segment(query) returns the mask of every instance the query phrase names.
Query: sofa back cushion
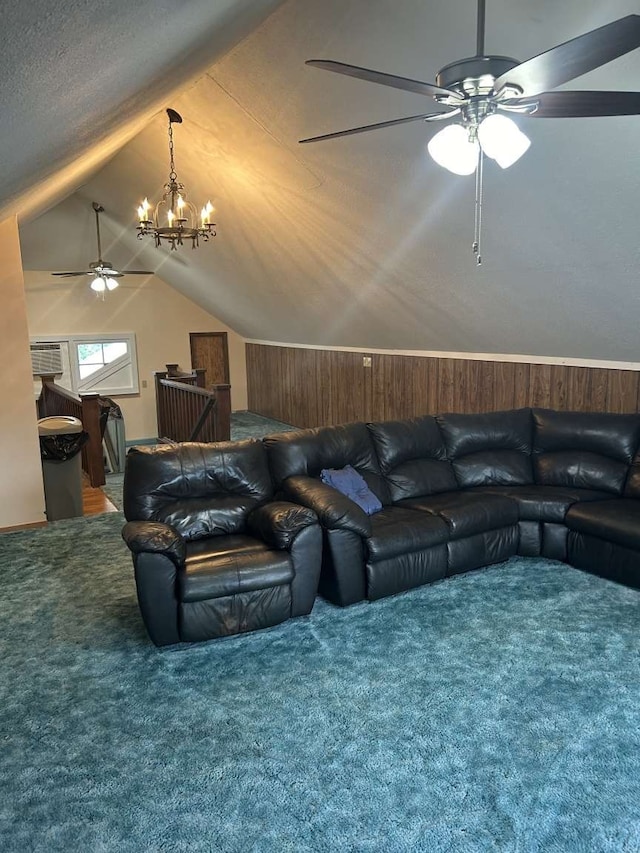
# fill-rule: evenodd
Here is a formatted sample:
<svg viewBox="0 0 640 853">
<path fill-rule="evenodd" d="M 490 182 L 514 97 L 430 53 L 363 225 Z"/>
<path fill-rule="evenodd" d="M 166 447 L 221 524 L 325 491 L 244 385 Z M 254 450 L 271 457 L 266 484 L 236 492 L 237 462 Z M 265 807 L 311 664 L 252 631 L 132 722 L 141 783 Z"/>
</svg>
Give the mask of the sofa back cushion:
<svg viewBox="0 0 640 853">
<path fill-rule="evenodd" d="M 451 461 L 459 486 L 464 488 L 487 485 L 524 485 L 533 483 L 533 474 L 531 461 L 532 439 L 532 426 L 531 409 L 523 409 L 477 414 L 444 414 L 436 418 L 442 432 L 448 457 Z"/>
<path fill-rule="evenodd" d="M 605 413 L 561 412 L 543 409 L 534 409 L 534 471 L 536 482 L 540 484 L 603 490 L 618 494 L 622 493 L 630 466 L 640 438 L 640 416 Z"/>
<path fill-rule="evenodd" d="M 277 489 L 287 477 L 303 475 L 319 479 L 323 469 L 342 469 L 349 464 L 362 476 L 373 493 L 385 504 L 389 503 L 389 497 L 381 475 L 372 441 L 364 423 L 354 423 L 342 425 L 323 427 L 271 435 L 264 438 L 263 442 L 266 448 L 273 481 Z"/>
<path fill-rule="evenodd" d="M 377 454 L 381 472 L 388 488 L 391 500 L 395 502 L 405 499 L 440 493 L 458 488 L 452 465 L 447 461 L 445 446 L 435 418 L 430 415 L 417 418 L 398 421 L 371 423 L 367 425 Z"/>
<path fill-rule="evenodd" d="M 131 448 L 126 459 L 124 486 L 124 510 L 127 520 L 147 520 L 172 524 L 188 541 L 209 536 L 244 532 L 248 514 L 256 507 L 272 498 L 273 490 L 265 451 L 260 440 L 251 439 L 243 441 L 212 443 L 189 443 Z"/>
</svg>

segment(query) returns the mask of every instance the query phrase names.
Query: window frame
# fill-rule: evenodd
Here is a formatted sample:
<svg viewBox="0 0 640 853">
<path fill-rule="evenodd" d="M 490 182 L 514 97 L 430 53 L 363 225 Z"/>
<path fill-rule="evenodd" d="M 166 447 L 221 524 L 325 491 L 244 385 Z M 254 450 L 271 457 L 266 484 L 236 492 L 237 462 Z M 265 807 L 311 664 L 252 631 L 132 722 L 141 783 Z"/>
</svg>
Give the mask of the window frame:
<svg viewBox="0 0 640 853">
<path fill-rule="evenodd" d="M 39 335 L 30 337 L 30 343 L 46 342 L 59 343 L 66 342 L 68 347 L 70 378 L 74 394 L 91 393 L 94 389 L 86 386 L 91 384 L 89 376 L 86 380 L 81 379 L 80 374 L 78 352 L 77 348 L 79 344 L 94 343 L 107 343 L 121 341 L 126 342 L 128 353 L 111 363 L 115 372 L 130 361 L 132 379 L 129 385 L 104 385 L 96 392 L 104 396 L 117 396 L 138 395 L 140 387 L 138 369 L 136 339 L 135 332 L 122 332 L 118 333 L 106 332 L 104 333 L 91 333 L 60 335 Z M 100 374 L 110 367 L 107 365 L 96 373 Z"/>
</svg>

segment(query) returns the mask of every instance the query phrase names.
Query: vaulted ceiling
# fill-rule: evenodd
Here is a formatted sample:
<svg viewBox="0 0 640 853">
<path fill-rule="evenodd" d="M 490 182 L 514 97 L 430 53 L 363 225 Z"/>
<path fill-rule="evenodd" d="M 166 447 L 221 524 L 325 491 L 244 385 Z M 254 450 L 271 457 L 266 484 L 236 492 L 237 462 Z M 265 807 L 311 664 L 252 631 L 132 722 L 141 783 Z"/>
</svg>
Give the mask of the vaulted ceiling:
<svg viewBox="0 0 640 853">
<path fill-rule="evenodd" d="M 445 173 L 426 153 L 425 144 L 437 128 L 418 122 L 303 147 L 298 138 L 432 110 L 432 100 L 304 66 L 306 58 L 328 58 L 428 81 L 447 63 L 475 53 L 475 0 L 306 0 L 167 3 L 154 0 L 23 4 L 10 0 L 8 49 L 0 59 L 6 143 L 0 151 L 0 207 L 20 215 L 24 268 L 49 270 L 82 267 L 96 258 L 90 201 L 102 202 L 109 261 L 151 269 L 249 339 L 350 347 L 500 353 L 638 362 L 638 261 L 640 117 L 521 121 L 533 144 L 525 156 L 506 172 L 490 161 L 485 170 L 483 265 L 476 268 L 473 257 L 474 179 Z M 523 59 L 638 9 L 629 1 L 487 0 L 486 52 Z M 135 239 L 135 209 L 143 195 L 157 197 L 168 174 L 165 106 L 180 111 L 185 122 L 175 128 L 176 168 L 193 201 L 215 201 L 219 236 L 197 251 L 156 249 Z M 639 90 L 639 49 L 569 84 L 566 88 Z"/>
</svg>

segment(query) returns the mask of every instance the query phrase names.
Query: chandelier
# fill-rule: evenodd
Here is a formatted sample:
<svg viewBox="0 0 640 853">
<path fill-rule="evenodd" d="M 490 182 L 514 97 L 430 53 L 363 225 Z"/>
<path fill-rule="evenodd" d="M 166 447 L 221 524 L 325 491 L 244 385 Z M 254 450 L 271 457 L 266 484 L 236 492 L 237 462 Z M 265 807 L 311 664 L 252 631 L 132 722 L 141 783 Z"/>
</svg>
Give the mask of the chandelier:
<svg viewBox="0 0 640 853">
<path fill-rule="evenodd" d="M 168 242 L 172 251 L 183 245 L 185 240 L 191 240 L 192 248 L 198 247 L 200 237 L 205 241 L 216 235 L 215 223 L 211 222 L 211 215 L 214 209 L 210 201 L 201 209 L 199 216 L 196 207 L 187 199 L 184 185 L 178 181 L 174 160 L 173 123 L 182 123 L 182 117 L 174 109 L 167 109 L 169 124 L 168 128 L 169 150 L 169 180 L 164 186 L 164 192 L 160 201 L 153 208 L 146 197 L 138 208 L 138 239 L 152 235 L 158 248 L 163 241 Z"/>
</svg>

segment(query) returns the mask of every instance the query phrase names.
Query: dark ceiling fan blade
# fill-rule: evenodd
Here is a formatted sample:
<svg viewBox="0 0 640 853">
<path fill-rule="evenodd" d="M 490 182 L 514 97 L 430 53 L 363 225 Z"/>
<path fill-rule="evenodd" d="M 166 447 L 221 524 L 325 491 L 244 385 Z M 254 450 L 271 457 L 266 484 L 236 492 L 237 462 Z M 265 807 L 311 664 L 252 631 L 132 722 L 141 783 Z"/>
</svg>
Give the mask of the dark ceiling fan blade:
<svg viewBox="0 0 640 853">
<path fill-rule="evenodd" d="M 388 74 L 343 63 L 329 60 L 313 60 L 307 60 L 305 64 L 325 70 L 353 77 L 386 86 L 433 97 L 437 95 L 461 99 L 458 93 L 433 84 Z"/>
<path fill-rule="evenodd" d="M 586 117 L 626 115 L 640 115 L 640 92 L 600 91 L 560 91 L 558 92 L 544 92 L 533 98 L 508 99 L 498 104 L 500 108 L 506 107 L 508 111 L 519 112 L 518 107 L 536 103 L 538 107 L 533 111 L 522 112 L 526 116 L 536 118 Z"/>
<path fill-rule="evenodd" d="M 72 272 L 52 272 L 51 274 L 55 276 L 68 277 L 74 277 L 87 275 L 91 275 L 96 274 L 92 271 L 76 271 Z"/>
<path fill-rule="evenodd" d="M 508 83 L 520 88 L 525 96 L 535 95 L 545 92 L 584 74 L 640 46 L 640 15 L 629 15 L 620 19 L 568 41 L 529 59 L 506 72 L 496 79 L 494 88 L 497 93 Z"/>
<path fill-rule="evenodd" d="M 424 114 L 402 118 L 354 128 L 299 140 L 299 144 L 314 142 L 356 134 L 401 124 L 417 121 L 428 121 L 445 119 L 453 116 L 459 114 L 460 110 L 457 109 L 440 113 Z"/>
<path fill-rule="evenodd" d="M 153 275 L 154 273 L 153 271 L 143 270 L 130 270 L 126 269 L 117 274 L 121 276 L 124 275 Z"/>
</svg>

